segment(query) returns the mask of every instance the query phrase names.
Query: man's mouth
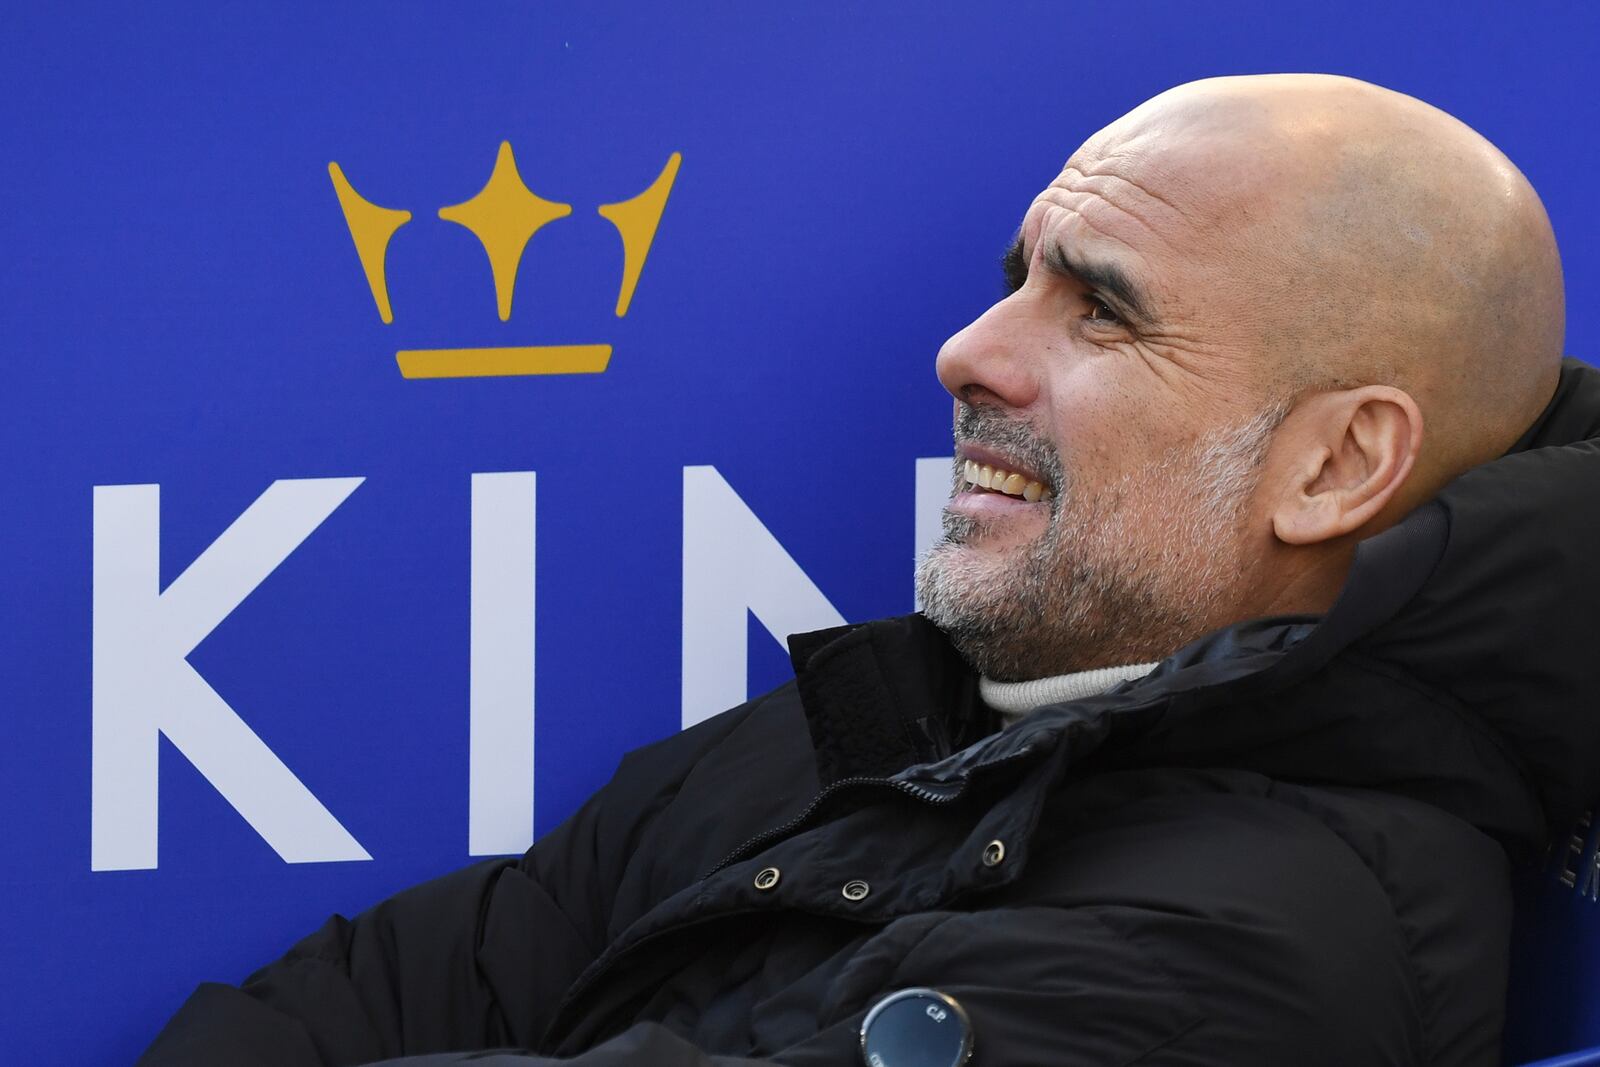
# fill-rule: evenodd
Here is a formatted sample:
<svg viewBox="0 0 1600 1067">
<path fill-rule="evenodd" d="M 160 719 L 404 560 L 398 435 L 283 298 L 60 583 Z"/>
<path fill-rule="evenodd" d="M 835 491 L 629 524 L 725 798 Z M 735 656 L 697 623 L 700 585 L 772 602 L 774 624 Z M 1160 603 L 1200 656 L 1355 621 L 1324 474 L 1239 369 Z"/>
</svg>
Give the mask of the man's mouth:
<svg viewBox="0 0 1600 1067">
<path fill-rule="evenodd" d="M 1049 502 L 1054 494 L 1040 482 L 1021 474 L 979 463 L 971 458 L 964 461 L 963 478 L 969 492 L 986 490 L 1025 500 L 1030 503 Z"/>
</svg>

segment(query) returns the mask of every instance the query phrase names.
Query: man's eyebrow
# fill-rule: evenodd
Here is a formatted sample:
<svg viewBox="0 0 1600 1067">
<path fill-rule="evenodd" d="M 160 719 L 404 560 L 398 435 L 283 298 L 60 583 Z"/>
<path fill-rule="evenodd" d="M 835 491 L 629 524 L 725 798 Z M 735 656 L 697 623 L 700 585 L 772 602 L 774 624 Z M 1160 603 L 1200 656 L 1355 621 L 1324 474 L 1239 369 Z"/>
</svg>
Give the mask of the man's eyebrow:
<svg viewBox="0 0 1600 1067">
<path fill-rule="evenodd" d="M 1028 265 L 1028 261 L 1024 254 L 1022 239 L 1020 233 L 1008 247 L 1001 257 L 1001 264 L 1008 289 L 1013 292 L 1021 288 L 1026 280 Z"/>
<path fill-rule="evenodd" d="M 1109 297 L 1121 311 L 1140 321 L 1151 321 L 1148 303 L 1141 289 L 1123 269 L 1114 263 L 1088 259 L 1074 254 L 1057 241 L 1045 244 L 1042 257 L 1044 265 L 1054 274 L 1075 280 Z M 1007 250 L 1002 259 L 1008 282 L 1015 291 L 1026 278 L 1028 260 L 1025 255 L 1020 235 Z"/>
</svg>

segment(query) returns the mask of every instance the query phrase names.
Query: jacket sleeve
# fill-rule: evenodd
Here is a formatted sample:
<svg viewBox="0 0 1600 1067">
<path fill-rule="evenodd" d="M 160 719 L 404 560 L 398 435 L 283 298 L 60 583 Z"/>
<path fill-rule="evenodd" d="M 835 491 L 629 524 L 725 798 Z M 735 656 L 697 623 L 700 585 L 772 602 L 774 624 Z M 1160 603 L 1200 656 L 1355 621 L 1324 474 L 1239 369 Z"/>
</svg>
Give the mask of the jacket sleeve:
<svg viewBox="0 0 1600 1067">
<path fill-rule="evenodd" d="M 254 974 L 238 988 L 208 982 L 192 995 L 139 1061 L 141 1067 L 223 1062 L 244 1067 L 330 1067 L 371 1062 L 409 1050 L 472 1048 L 534 1042 L 536 1020 L 505 1005 L 552 1003 L 593 955 L 579 928 L 521 862 L 498 860 L 482 863 L 404 892 L 351 920 L 336 916 L 277 961 Z"/>
<path fill-rule="evenodd" d="M 625 809 L 609 786 L 521 858 L 489 860 L 404 891 L 352 919 L 337 916 L 237 987 L 208 982 L 190 997 L 138 1062 L 141 1067 L 222 1063 L 244 1067 L 343 1067 L 411 1053 L 504 1046 L 533 1046 L 565 988 L 596 955 L 618 876 L 614 866 L 626 853 L 631 826 L 614 812 Z"/>
<path fill-rule="evenodd" d="M 611 781 L 520 858 L 489 860 L 404 891 L 352 919 L 337 916 L 237 987 L 205 983 L 188 999 L 138 1061 L 138 1067 L 225 1064 L 235 1067 L 346 1067 L 394 1058 L 466 1049 L 535 1048 L 565 991 L 606 944 L 632 857 L 697 761 L 722 741 L 760 702 L 755 701 L 625 756 Z"/>
</svg>

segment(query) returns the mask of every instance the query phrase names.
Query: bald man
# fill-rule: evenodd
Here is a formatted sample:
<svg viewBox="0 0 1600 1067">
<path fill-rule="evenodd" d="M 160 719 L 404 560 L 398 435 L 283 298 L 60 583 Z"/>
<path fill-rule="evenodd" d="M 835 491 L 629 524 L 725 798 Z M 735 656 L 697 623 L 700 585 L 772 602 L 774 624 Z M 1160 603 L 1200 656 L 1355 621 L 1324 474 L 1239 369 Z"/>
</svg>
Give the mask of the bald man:
<svg viewBox="0 0 1600 1067">
<path fill-rule="evenodd" d="M 1600 597 L 1600 374 L 1562 357 L 1563 295 L 1557 250 L 1540 201 L 1516 168 L 1476 133 L 1422 102 L 1344 78 L 1277 76 L 1208 80 L 1164 93 L 1090 138 L 1028 209 L 1004 263 L 1012 292 L 944 346 L 936 370 L 955 399 L 956 467 L 944 538 L 918 569 L 925 614 L 793 637 L 794 683 L 624 759 L 612 783 L 520 859 L 487 862 L 407 892 L 350 921 L 339 917 L 239 986 L 201 985 L 141 1063 L 321 1064 L 842 1065 L 1011 1065 L 1498 1065 L 1513 863 L 1528 860 L 1600 791 L 1599 639 L 1588 619 Z"/>
</svg>

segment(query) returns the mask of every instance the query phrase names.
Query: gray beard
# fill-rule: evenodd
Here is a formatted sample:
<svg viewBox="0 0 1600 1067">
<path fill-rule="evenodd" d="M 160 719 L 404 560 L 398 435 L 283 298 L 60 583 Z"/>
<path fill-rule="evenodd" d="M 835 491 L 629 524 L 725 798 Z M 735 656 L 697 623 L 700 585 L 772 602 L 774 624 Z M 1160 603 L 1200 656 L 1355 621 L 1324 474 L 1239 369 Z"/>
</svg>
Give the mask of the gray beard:
<svg viewBox="0 0 1600 1067">
<path fill-rule="evenodd" d="M 998 553 L 968 545 L 985 532 L 982 521 L 945 511 L 943 539 L 919 563 L 916 586 L 924 614 L 949 635 L 956 648 L 981 674 L 998 681 L 1026 680 L 1093 668 L 1159 660 L 1213 628 L 1223 609 L 1236 597 L 1246 559 L 1241 515 L 1257 483 L 1271 436 L 1288 411 L 1287 403 L 1273 406 L 1245 424 L 1166 453 L 1154 466 L 1092 492 L 1075 487 L 1055 452 L 1024 423 L 962 404 L 956 437 L 997 446 L 1049 480 L 1055 490 L 1046 531 L 1032 542 Z M 962 462 L 956 461 L 953 492 L 962 490 Z"/>
</svg>

